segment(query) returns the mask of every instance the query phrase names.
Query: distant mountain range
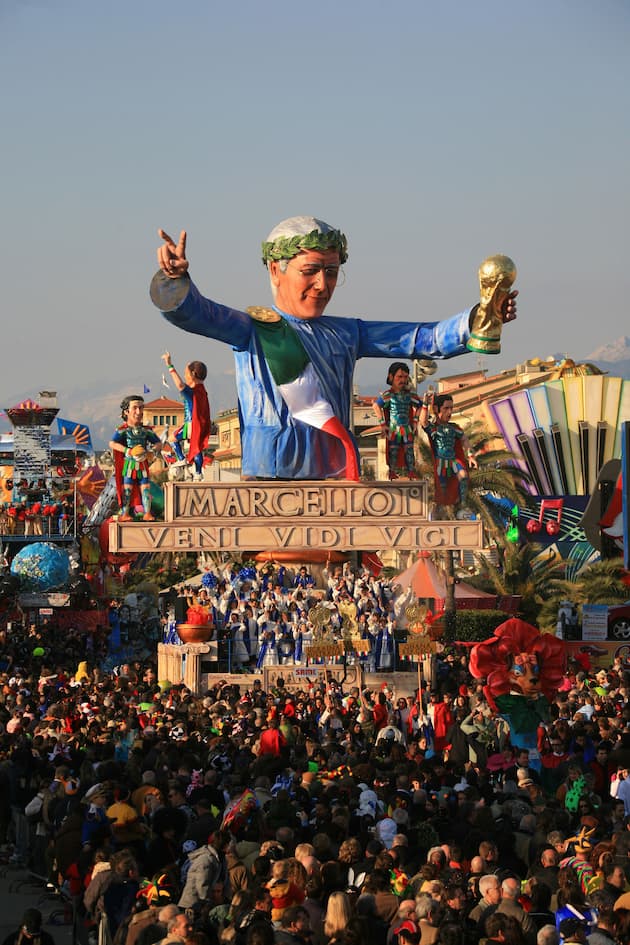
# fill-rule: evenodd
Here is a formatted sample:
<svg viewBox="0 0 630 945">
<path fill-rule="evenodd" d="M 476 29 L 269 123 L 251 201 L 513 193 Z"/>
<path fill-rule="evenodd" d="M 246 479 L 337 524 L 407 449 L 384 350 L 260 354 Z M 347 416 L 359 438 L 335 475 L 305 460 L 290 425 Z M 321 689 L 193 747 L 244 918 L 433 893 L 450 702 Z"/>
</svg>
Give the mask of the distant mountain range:
<svg viewBox="0 0 630 945">
<path fill-rule="evenodd" d="M 592 360 L 613 363 L 630 360 L 630 337 L 623 336 L 615 341 L 596 348 L 586 360 Z"/>
<path fill-rule="evenodd" d="M 593 363 L 602 370 L 614 376 L 619 376 L 625 379 L 630 379 L 630 337 L 622 336 L 616 340 L 596 348 L 593 352 L 582 360 Z"/>
<path fill-rule="evenodd" d="M 125 382 L 117 382 L 115 391 L 110 388 L 68 388 L 58 392 L 59 417 L 87 425 L 90 429 L 94 448 L 98 450 L 106 448 L 114 430 L 121 421 L 119 404 L 122 394 L 138 387 L 135 379 Z M 591 354 L 576 359 L 593 363 L 602 370 L 612 375 L 630 379 L 630 337 L 622 335 L 619 339 L 597 348 Z M 210 400 L 214 415 L 223 410 L 236 406 L 236 392 L 234 376 L 227 374 L 214 374 L 208 382 Z M 178 392 L 172 389 L 157 388 L 145 395 L 146 400 L 152 400 L 164 395 L 173 399 L 179 399 Z M 29 398 L 36 399 L 37 393 L 31 389 L 12 398 L 11 404 L 1 404 L 0 408 L 11 406 Z M 0 422 L 0 431 L 11 428 L 9 422 Z M 377 385 L 364 393 L 375 393 Z M 55 423 L 53 432 L 57 432 Z"/>
</svg>

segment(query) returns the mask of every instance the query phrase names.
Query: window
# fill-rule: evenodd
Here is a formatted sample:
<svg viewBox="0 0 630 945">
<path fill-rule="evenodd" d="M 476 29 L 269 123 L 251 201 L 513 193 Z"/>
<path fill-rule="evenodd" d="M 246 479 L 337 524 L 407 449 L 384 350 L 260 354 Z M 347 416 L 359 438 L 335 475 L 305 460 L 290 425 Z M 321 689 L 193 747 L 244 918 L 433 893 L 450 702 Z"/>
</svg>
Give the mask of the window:
<svg viewBox="0 0 630 945">
<path fill-rule="evenodd" d="M 158 421 L 158 419 L 157 415 L 154 415 L 153 418 L 153 424 L 154 426 L 157 425 Z"/>
<path fill-rule="evenodd" d="M 160 426 L 164 425 L 164 417 L 162 414 L 159 418 L 159 424 Z"/>
</svg>

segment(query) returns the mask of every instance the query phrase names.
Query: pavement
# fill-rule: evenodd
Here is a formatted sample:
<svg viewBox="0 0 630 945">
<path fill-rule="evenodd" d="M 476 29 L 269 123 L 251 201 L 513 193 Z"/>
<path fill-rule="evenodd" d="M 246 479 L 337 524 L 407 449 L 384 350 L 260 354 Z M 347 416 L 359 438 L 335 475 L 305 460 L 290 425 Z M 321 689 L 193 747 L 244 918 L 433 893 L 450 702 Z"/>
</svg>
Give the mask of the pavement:
<svg viewBox="0 0 630 945">
<path fill-rule="evenodd" d="M 73 945 L 72 923 L 66 920 L 70 918 L 64 915 L 64 904 L 60 897 L 45 889 L 45 881 L 36 878 L 32 872 L 3 863 L 0 867 L 0 943 L 19 928 L 25 909 L 36 908 L 41 911 L 43 918 L 43 927 L 53 938 L 56 945 Z"/>
</svg>

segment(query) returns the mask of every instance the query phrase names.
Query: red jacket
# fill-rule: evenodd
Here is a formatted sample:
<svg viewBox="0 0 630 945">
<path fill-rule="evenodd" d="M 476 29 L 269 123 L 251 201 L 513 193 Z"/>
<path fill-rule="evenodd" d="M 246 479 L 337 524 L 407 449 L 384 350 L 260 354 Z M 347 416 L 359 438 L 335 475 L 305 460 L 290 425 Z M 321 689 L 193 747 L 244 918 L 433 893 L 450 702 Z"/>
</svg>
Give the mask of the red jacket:
<svg viewBox="0 0 630 945">
<path fill-rule="evenodd" d="M 261 733 L 259 755 L 264 755 L 269 754 L 277 757 L 280 756 L 282 748 L 286 745 L 286 740 L 282 733 L 278 729 L 268 728 Z"/>
</svg>

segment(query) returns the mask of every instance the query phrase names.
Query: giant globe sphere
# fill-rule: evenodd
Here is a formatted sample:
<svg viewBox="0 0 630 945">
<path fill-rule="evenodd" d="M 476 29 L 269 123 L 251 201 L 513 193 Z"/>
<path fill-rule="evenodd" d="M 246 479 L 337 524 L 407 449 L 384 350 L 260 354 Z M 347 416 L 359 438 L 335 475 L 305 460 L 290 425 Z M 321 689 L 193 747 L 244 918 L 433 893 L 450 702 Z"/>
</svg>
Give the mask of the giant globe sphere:
<svg viewBox="0 0 630 945">
<path fill-rule="evenodd" d="M 33 591 L 48 591 L 58 589 L 66 583 L 69 575 L 69 559 L 67 551 L 48 542 L 37 542 L 26 546 L 19 551 L 12 560 L 10 569 L 12 574 L 19 578 L 22 588 Z"/>
</svg>

